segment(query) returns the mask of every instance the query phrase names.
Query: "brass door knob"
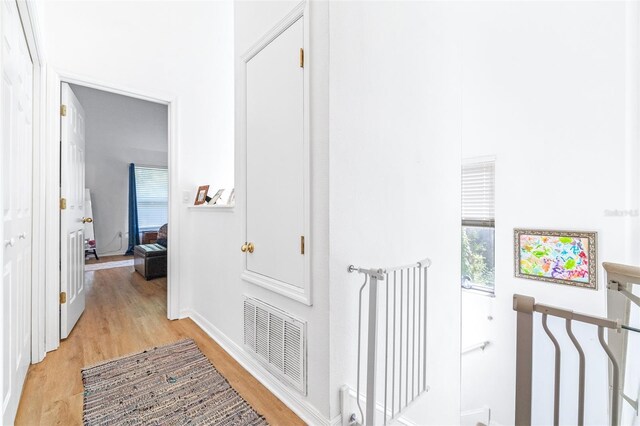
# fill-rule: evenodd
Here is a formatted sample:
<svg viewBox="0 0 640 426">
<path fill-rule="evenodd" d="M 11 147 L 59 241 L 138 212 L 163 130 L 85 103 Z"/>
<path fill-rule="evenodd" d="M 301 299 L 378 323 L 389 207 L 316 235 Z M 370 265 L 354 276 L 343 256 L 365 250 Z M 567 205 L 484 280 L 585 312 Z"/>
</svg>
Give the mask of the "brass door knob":
<svg viewBox="0 0 640 426">
<path fill-rule="evenodd" d="M 247 246 L 247 250 L 249 253 L 253 253 L 255 248 L 254 244 L 253 243 L 249 243 Z"/>
<path fill-rule="evenodd" d="M 247 252 L 248 248 L 248 246 L 246 243 L 241 246 L 241 250 L 243 253 Z"/>
<path fill-rule="evenodd" d="M 91 218 L 82 218 L 82 223 L 92 223 L 93 221 L 93 219 Z"/>
</svg>

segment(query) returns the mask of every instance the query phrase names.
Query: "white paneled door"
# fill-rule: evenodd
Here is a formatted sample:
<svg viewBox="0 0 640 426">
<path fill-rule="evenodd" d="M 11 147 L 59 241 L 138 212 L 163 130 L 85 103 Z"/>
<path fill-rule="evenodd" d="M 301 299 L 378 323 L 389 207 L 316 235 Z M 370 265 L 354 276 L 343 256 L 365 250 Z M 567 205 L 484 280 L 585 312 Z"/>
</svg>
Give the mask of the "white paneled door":
<svg viewBox="0 0 640 426">
<path fill-rule="evenodd" d="M 299 18 L 246 63 L 246 133 L 246 241 L 252 245 L 246 256 L 246 270 L 266 278 L 276 286 L 302 289 L 305 284 L 305 259 L 302 239 L 305 231 L 305 215 L 304 70 L 301 53 L 304 42 L 304 18 Z"/>
<path fill-rule="evenodd" d="M 15 1 L 1 1 L 0 6 L 0 27 L 2 42 L 0 101 L 0 129 L 2 149 L 2 215 L 3 219 L 2 236 L 3 246 L 2 257 L 2 326 L 0 330 L 2 337 L 2 368 L 0 382 L 2 386 L 2 424 L 13 424 L 26 373 L 31 360 L 31 292 L 32 170 L 33 67 Z"/>
<path fill-rule="evenodd" d="M 67 338 L 83 312 L 85 307 L 84 264 L 84 222 L 90 218 L 85 218 L 84 202 L 85 160 L 85 114 L 82 106 L 67 83 L 61 83 L 61 90 L 61 219 L 60 223 L 61 241 L 61 266 L 60 285 L 61 289 L 60 330 L 61 339 Z"/>
</svg>

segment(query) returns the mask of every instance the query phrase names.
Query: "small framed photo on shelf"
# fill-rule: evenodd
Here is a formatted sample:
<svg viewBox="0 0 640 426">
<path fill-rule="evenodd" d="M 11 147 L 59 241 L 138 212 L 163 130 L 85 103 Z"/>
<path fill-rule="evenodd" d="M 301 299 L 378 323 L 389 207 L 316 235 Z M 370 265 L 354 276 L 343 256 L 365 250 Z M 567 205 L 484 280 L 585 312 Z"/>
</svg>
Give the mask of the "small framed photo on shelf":
<svg viewBox="0 0 640 426">
<path fill-rule="evenodd" d="M 207 193 L 208 193 L 209 185 L 199 186 L 196 196 L 195 200 L 194 205 L 201 205 L 206 203 Z"/>
<path fill-rule="evenodd" d="M 213 205 L 217 204 L 217 203 L 225 190 L 223 189 L 219 189 L 211 199 L 211 200 L 208 201 L 208 204 Z"/>
<path fill-rule="evenodd" d="M 515 277 L 568 285 L 592 289 L 597 289 L 597 232 L 514 229 L 514 239 Z"/>
</svg>

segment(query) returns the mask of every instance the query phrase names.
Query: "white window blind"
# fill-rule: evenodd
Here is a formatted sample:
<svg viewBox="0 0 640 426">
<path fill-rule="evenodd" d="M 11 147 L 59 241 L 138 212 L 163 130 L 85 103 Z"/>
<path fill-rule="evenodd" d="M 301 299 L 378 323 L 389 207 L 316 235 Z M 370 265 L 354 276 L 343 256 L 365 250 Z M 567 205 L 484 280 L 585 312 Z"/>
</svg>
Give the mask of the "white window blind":
<svg viewBox="0 0 640 426">
<path fill-rule="evenodd" d="M 462 219 L 463 225 L 472 226 L 488 226 L 493 227 L 495 222 L 495 161 L 477 161 L 463 164 L 462 171 Z"/>
<path fill-rule="evenodd" d="M 168 170 L 165 168 L 156 168 L 135 166 L 136 189 L 139 227 L 141 230 L 148 229 L 157 229 L 167 222 L 168 198 Z"/>
</svg>

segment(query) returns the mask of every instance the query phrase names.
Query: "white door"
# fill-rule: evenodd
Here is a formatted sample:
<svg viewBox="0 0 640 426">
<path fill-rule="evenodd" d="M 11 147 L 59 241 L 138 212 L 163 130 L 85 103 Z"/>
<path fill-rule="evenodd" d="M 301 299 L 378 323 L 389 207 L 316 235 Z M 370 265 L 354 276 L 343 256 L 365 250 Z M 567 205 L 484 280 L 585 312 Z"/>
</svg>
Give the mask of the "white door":
<svg viewBox="0 0 640 426">
<path fill-rule="evenodd" d="M 27 370 L 31 360 L 31 300 L 32 162 L 32 128 L 33 106 L 32 99 L 33 77 L 33 67 L 15 1 L 1 1 L 0 5 L 2 44 L 0 100 L 0 126 L 2 150 L 2 188 L 3 246 L 2 257 L 3 274 L 2 303 L 2 370 L 1 374 L 2 392 L 2 424 L 13 424 Z"/>
<path fill-rule="evenodd" d="M 246 69 L 247 116 L 246 207 L 246 230 L 247 242 L 253 244 L 253 252 L 246 255 L 246 270 L 298 289 L 304 287 L 305 263 L 301 239 L 304 234 L 305 218 L 304 199 L 305 195 L 304 124 L 304 69 L 301 65 L 299 53 L 304 41 L 303 18 L 300 18 L 247 62 Z"/>
<path fill-rule="evenodd" d="M 61 289 L 60 334 L 61 339 L 67 338 L 84 310 L 85 306 L 84 265 L 84 242 L 85 238 L 84 227 L 84 203 L 85 193 L 84 189 L 85 173 L 85 114 L 82 106 L 67 83 L 61 83 L 62 108 L 61 121 L 61 213 L 60 221 L 61 243 L 61 268 L 60 285 Z"/>
</svg>

